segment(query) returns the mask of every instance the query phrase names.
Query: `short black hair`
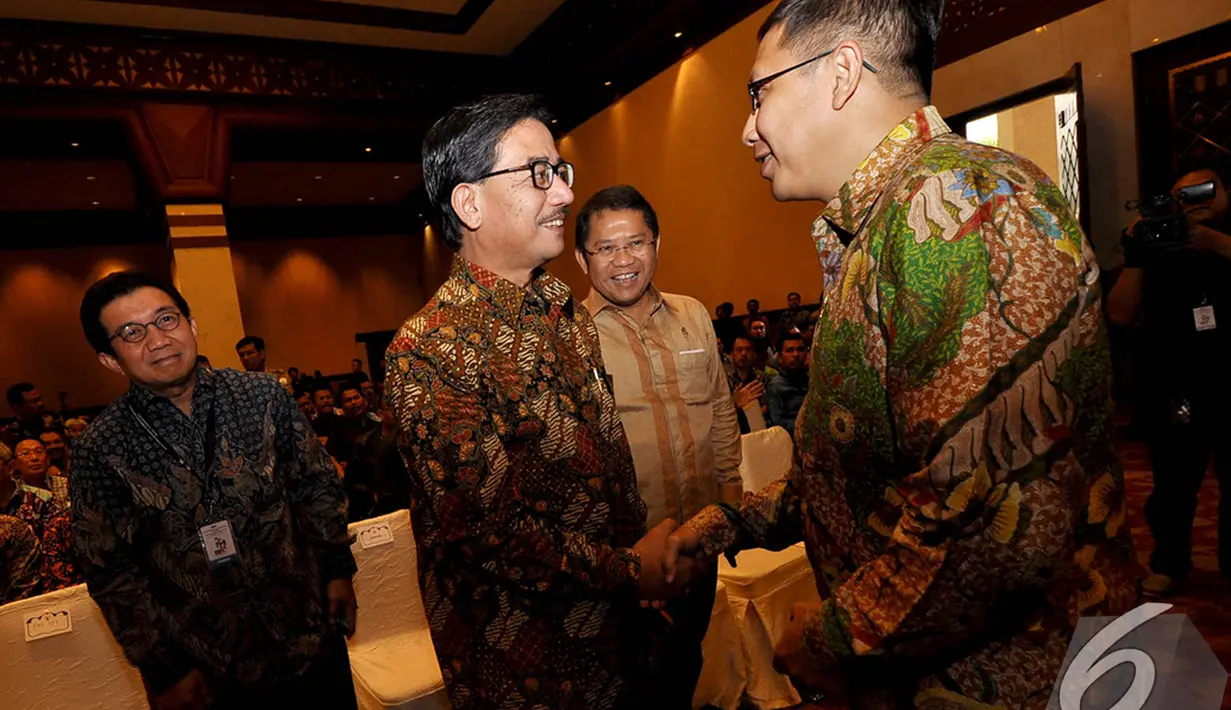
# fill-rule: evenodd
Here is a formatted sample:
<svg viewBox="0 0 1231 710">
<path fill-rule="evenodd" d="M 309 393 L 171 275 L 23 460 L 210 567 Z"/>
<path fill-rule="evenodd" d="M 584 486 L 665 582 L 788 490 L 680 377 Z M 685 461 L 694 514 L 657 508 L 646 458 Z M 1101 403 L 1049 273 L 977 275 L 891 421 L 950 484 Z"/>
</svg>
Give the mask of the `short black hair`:
<svg viewBox="0 0 1231 710">
<path fill-rule="evenodd" d="M 902 97 L 920 94 L 930 97 L 935 64 L 937 40 L 941 27 L 944 0 L 782 0 L 763 23 L 758 34 L 759 41 L 779 26 L 784 26 L 782 45 L 810 57 L 830 49 L 845 38 L 859 41 L 869 62 L 878 68 L 878 77 L 887 90 Z"/>
<path fill-rule="evenodd" d="M 328 382 L 319 382 L 310 387 L 310 393 L 312 398 L 315 399 L 315 395 L 321 391 L 326 391 L 333 395 L 333 390 L 331 386 Z"/>
<path fill-rule="evenodd" d="M 362 399 L 363 395 L 359 382 L 350 381 L 344 384 L 340 388 L 337 396 L 340 398 L 344 397 L 345 392 L 350 391 L 355 391 Z"/>
<path fill-rule="evenodd" d="M 363 361 L 359 358 L 353 358 L 351 363 L 358 363 L 362 366 L 363 365 Z"/>
<path fill-rule="evenodd" d="M 744 332 L 740 332 L 733 337 L 731 346 L 733 350 L 739 340 L 743 340 L 747 341 L 749 345 L 755 347 L 756 343 L 748 333 Z"/>
<path fill-rule="evenodd" d="M 787 296 L 788 300 L 791 296 L 795 296 L 797 298 L 801 298 L 802 300 L 801 294 L 798 292 L 792 291 L 787 294 Z"/>
<path fill-rule="evenodd" d="M 101 321 L 101 313 L 104 308 L 117 299 L 129 295 L 142 288 L 154 288 L 167 294 L 184 317 L 191 319 L 191 312 L 188 304 L 176 287 L 166 279 L 148 273 L 132 270 L 126 270 L 113 273 L 97 281 L 88 288 L 82 300 L 79 315 L 84 334 L 87 340 L 97 353 L 114 355 L 110 334 L 106 330 Z"/>
<path fill-rule="evenodd" d="M 654 238 L 659 237 L 659 224 L 656 212 L 646 198 L 634 187 L 627 185 L 618 185 L 605 188 L 594 195 L 585 203 L 577 218 L 575 235 L 576 249 L 584 251 L 587 244 L 592 220 L 595 215 L 607 211 L 635 210 L 641 213 Z"/>
<path fill-rule="evenodd" d="M 508 132 L 523 121 L 532 120 L 548 125 L 552 117 L 538 97 L 524 94 L 502 94 L 484 97 L 478 101 L 453 108 L 434 124 L 424 139 L 422 149 L 424 183 L 430 202 L 441 212 L 442 238 L 449 247 L 456 250 L 461 247 L 463 235 L 461 222 L 452 206 L 452 192 L 457 185 L 478 180 L 482 176 L 492 171 L 499 157 L 498 150 L 500 142 Z"/>
<path fill-rule="evenodd" d="M 6 392 L 6 398 L 8 403 L 15 408 L 24 404 L 24 395 L 29 392 L 37 390 L 33 383 L 25 382 L 19 382 L 10 386 Z"/>
<path fill-rule="evenodd" d="M 292 373 L 298 373 L 300 372 L 299 368 L 293 366 L 289 368 L 288 369 L 288 374 Z"/>
<path fill-rule="evenodd" d="M 759 300 L 755 298 L 751 298 L 746 302 L 746 306 L 748 304 L 756 303 L 759 308 Z"/>
<path fill-rule="evenodd" d="M 235 350 L 238 351 L 242 348 L 248 345 L 254 345 L 258 352 L 264 352 L 266 349 L 266 345 L 264 339 L 259 336 L 249 335 L 242 338 L 236 343 Z"/>
<path fill-rule="evenodd" d="M 798 340 L 806 345 L 806 340 L 802 334 L 795 331 L 791 330 L 782 334 L 779 340 L 779 344 L 778 349 L 780 353 L 783 350 L 787 341 Z"/>
<path fill-rule="evenodd" d="M 725 312 L 729 315 L 732 315 L 734 312 L 734 304 L 730 302 L 723 302 L 718 305 L 716 310 L 721 312 Z"/>
</svg>

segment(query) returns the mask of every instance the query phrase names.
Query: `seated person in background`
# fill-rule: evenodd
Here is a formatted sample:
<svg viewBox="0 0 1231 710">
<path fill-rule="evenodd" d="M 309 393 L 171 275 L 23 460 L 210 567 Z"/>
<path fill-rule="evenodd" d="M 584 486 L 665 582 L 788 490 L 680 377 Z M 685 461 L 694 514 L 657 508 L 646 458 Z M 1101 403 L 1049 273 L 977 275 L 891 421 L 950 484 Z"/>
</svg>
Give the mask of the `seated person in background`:
<svg viewBox="0 0 1231 710">
<path fill-rule="evenodd" d="M 759 317 L 752 321 L 748 334 L 756 349 L 756 364 L 758 368 L 776 368 L 776 354 L 770 342 L 768 323 L 763 317 Z"/>
<path fill-rule="evenodd" d="M 363 370 L 363 364 L 362 360 L 358 358 L 354 358 L 351 362 L 351 375 L 354 376 L 363 375 L 366 379 L 366 375 Z"/>
<path fill-rule="evenodd" d="M 803 335 L 797 332 L 788 332 L 781 338 L 778 373 L 770 380 L 767 397 L 769 415 L 766 422 L 771 426 L 781 426 L 794 436 L 795 421 L 808 391 L 808 376 L 807 349 Z"/>
<path fill-rule="evenodd" d="M 312 422 L 313 429 L 317 436 L 326 441 L 331 436 L 338 419 L 334 409 L 334 395 L 331 387 L 326 382 L 322 381 L 315 385 L 312 391 L 312 403 L 316 411 L 316 417 Z"/>
<path fill-rule="evenodd" d="M 82 434 L 86 430 L 88 423 L 84 418 L 78 417 L 74 417 L 65 421 L 64 434 L 70 441 L 74 440 Z"/>
<path fill-rule="evenodd" d="M 731 389 L 741 433 L 750 433 L 751 429 L 744 409 L 754 402 L 760 407 L 763 417 L 768 418 L 767 402 L 765 396 L 770 381 L 777 372 L 756 366 L 756 346 L 748 335 L 739 335 L 734 341 L 731 356 L 733 367 L 728 373 L 728 383 Z"/>
<path fill-rule="evenodd" d="M 274 376 L 280 385 L 290 393 L 294 395 L 294 389 L 290 375 L 286 371 L 266 368 L 266 344 L 262 337 L 249 335 L 238 341 L 236 345 L 236 351 L 246 372 L 263 372 Z"/>
<path fill-rule="evenodd" d="M 60 432 L 53 430 L 47 430 L 40 434 L 39 439 L 46 451 L 49 465 L 48 476 L 54 476 L 67 477 L 69 469 L 69 459 L 70 453 L 64 437 Z"/>
<path fill-rule="evenodd" d="M 785 334 L 792 331 L 801 332 L 811 318 L 811 314 L 801 307 L 801 295 L 797 292 L 791 291 L 787 297 L 788 309 L 781 314 L 779 321 L 779 333 Z"/>
<path fill-rule="evenodd" d="M 311 423 L 316 419 L 317 413 L 310 393 L 306 392 L 302 392 L 297 396 L 296 400 L 298 408 Z"/>
<path fill-rule="evenodd" d="M 18 442 L 15 451 L 15 457 L 12 465 L 21 480 L 20 486 L 32 489 L 40 496 L 42 491 L 50 493 L 59 507 L 67 507 L 68 484 L 67 479 L 57 473 L 53 476 L 44 444 L 38 438 L 25 438 Z"/>
<path fill-rule="evenodd" d="M 367 404 L 367 409 L 370 414 L 378 414 L 383 407 L 381 389 L 376 382 L 370 379 L 364 379 L 359 385 L 360 391 Z"/>
<path fill-rule="evenodd" d="M 40 594 L 40 580 L 41 551 L 39 540 L 27 523 L 20 519 L 10 515 L 0 515 L 0 606 Z"/>
<path fill-rule="evenodd" d="M 0 431 L 0 440 L 11 447 L 15 445 L 19 439 L 30 437 L 36 438 L 46 428 L 63 428 L 59 416 L 47 410 L 40 392 L 34 385 L 28 382 L 19 382 L 9 387 L 6 393 L 6 398 L 17 419 Z"/>
<path fill-rule="evenodd" d="M 381 417 L 367 412 L 367 403 L 356 384 L 347 384 L 341 389 L 342 415 L 337 418 L 327 444 L 326 449 L 344 469 L 344 484 L 350 503 L 348 519 L 352 522 L 372 517 L 375 505 L 375 466 L 381 440 Z"/>
<path fill-rule="evenodd" d="M 741 326 L 745 332 L 750 330 L 754 321 L 761 317 L 759 300 L 754 298 L 748 300 L 746 304 L 747 314 L 741 321 Z"/>
<path fill-rule="evenodd" d="M 47 589 L 40 587 L 38 592 L 47 591 L 76 583 L 76 575 L 72 568 L 67 529 L 67 509 L 57 501 L 50 491 L 26 483 L 14 473 L 36 479 L 30 472 L 29 462 L 34 459 L 35 445 L 45 464 L 45 457 L 40 443 L 32 439 L 26 439 L 19 444 L 24 455 L 13 459 L 11 466 L 14 470 L 0 473 L 0 515 L 12 516 L 26 523 L 39 541 L 39 565 L 50 572 L 46 579 Z"/>
</svg>

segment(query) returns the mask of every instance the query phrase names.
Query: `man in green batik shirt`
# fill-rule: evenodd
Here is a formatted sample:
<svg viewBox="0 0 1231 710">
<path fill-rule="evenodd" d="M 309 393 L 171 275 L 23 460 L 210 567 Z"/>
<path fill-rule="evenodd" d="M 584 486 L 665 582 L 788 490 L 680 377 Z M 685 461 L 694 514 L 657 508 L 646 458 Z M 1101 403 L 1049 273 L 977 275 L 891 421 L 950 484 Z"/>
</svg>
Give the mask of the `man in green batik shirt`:
<svg viewBox="0 0 1231 710">
<path fill-rule="evenodd" d="M 741 507 L 710 506 L 675 533 L 672 546 L 703 559 L 760 545 L 777 550 L 804 539 L 824 603 L 796 605 L 790 627 L 776 643 L 777 661 L 808 697 L 818 692 L 844 700 L 853 708 L 1042 708 L 1047 704 L 1077 615 L 1123 613 L 1135 602 L 1137 570 L 1128 534 L 1122 473 L 1111 443 L 1110 371 L 1094 256 L 1058 187 L 1029 160 L 966 141 L 949 130 L 928 98 L 940 11 L 919 0 L 784 0 L 766 20 L 749 87 L 753 105 L 744 136 L 778 200 L 823 200 L 826 204 L 812 231 L 822 262 L 841 252 L 839 277 L 825 282 L 824 308 L 816 328 L 808 394 L 795 429 L 796 463 L 787 478 L 744 498 Z"/>
</svg>

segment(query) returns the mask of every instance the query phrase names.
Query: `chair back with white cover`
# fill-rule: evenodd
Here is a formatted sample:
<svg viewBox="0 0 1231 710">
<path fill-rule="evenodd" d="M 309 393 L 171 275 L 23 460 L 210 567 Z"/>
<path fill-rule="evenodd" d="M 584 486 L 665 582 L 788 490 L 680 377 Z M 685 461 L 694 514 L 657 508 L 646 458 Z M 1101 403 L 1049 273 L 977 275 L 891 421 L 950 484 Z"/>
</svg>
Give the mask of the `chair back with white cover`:
<svg viewBox="0 0 1231 710">
<path fill-rule="evenodd" d="M 129 710 L 148 707 L 140 674 L 125 658 L 98 608 L 90 597 L 85 584 L 0 606 L 0 686 L 3 699 L 0 703 L 7 710 L 64 710 L 79 708 L 98 710 Z"/>
<path fill-rule="evenodd" d="M 741 437 L 742 458 L 740 473 L 745 491 L 758 491 L 768 485 L 784 477 L 790 472 L 793 461 L 793 442 L 789 433 L 782 427 L 777 426 L 767 429 L 746 434 Z"/>
<path fill-rule="evenodd" d="M 356 537 L 351 549 L 359 568 L 354 581 L 358 607 L 356 633 L 349 641 L 350 658 L 360 706 L 363 710 L 383 708 L 408 708 L 432 710 L 449 706 L 425 614 L 418 580 L 417 551 L 408 511 L 401 510 L 380 517 L 351 524 L 349 530 Z"/>
</svg>

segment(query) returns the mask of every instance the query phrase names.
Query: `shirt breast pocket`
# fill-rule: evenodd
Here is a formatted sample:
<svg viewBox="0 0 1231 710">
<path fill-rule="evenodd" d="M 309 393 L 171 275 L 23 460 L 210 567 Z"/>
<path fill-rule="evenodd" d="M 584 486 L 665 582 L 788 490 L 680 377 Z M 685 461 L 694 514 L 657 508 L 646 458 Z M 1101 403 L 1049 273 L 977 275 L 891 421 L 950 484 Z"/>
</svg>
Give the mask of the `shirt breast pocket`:
<svg viewBox="0 0 1231 710">
<path fill-rule="evenodd" d="M 681 397 L 689 404 L 697 404 L 708 403 L 712 398 L 713 392 L 712 375 L 709 369 L 709 360 L 708 353 L 703 349 L 690 349 L 679 352 L 676 358 L 677 367 L 678 385 Z"/>
</svg>

